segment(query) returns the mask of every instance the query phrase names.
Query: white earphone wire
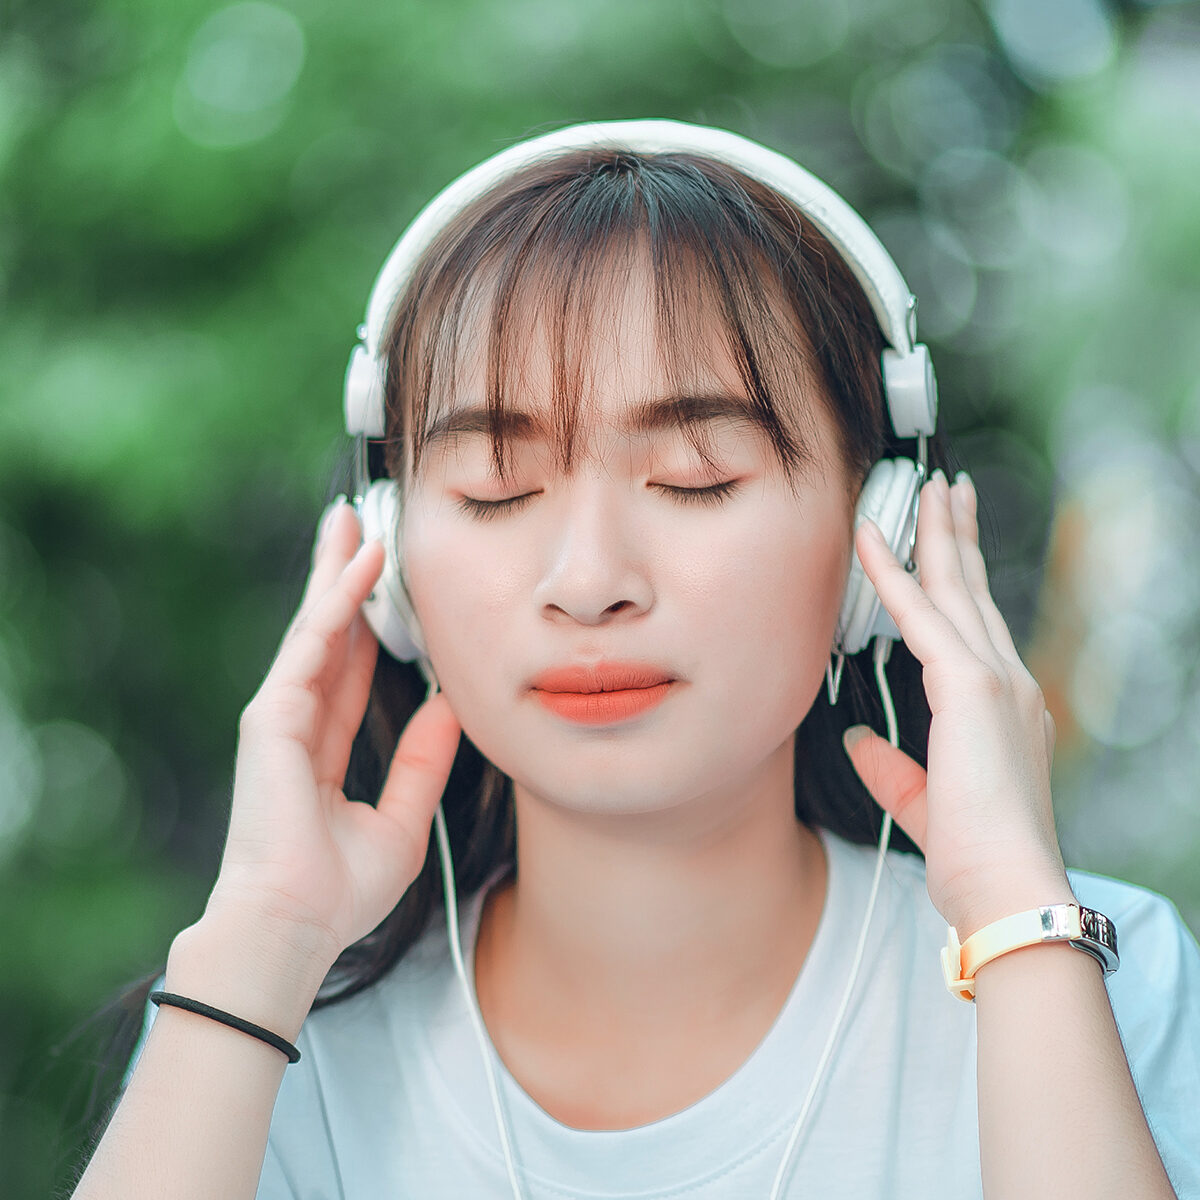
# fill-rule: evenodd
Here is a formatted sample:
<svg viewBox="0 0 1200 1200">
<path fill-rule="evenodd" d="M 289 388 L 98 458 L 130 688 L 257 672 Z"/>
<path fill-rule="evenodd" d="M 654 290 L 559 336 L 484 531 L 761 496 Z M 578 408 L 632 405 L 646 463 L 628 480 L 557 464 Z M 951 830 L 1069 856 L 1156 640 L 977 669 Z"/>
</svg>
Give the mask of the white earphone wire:
<svg viewBox="0 0 1200 1200">
<path fill-rule="evenodd" d="M 849 977 L 836 1015 L 802 1108 L 792 1130 L 773 1184 L 770 1200 L 779 1200 L 786 1170 L 811 1107 L 819 1084 L 830 1060 L 835 1041 L 844 1019 L 861 964 L 871 918 L 874 910 L 893 821 L 890 813 L 885 813 L 881 828 L 879 845 L 866 913 L 861 929 Z M 892 640 L 879 636 L 874 639 L 873 654 L 876 676 L 885 711 L 889 740 L 893 746 L 898 745 L 898 730 L 894 708 L 883 667 L 890 656 Z"/>
<path fill-rule="evenodd" d="M 450 949 L 454 967 L 461 986 L 485 1068 L 493 1110 L 496 1117 L 506 1169 L 514 1200 L 524 1200 L 517 1179 L 510 1134 L 495 1075 L 492 1051 L 481 1015 L 467 979 L 460 938 L 455 879 L 451 852 L 443 808 L 439 801 L 434 820 L 442 871 L 445 909 Z M 438 690 L 436 682 L 431 681 L 427 694 L 427 699 Z"/>
</svg>

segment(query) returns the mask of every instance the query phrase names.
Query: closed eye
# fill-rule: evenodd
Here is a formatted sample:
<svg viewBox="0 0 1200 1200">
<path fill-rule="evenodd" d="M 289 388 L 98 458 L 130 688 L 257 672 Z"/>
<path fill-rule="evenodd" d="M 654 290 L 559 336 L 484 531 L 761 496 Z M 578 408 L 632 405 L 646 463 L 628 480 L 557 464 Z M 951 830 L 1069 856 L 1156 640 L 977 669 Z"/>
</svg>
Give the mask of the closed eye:
<svg viewBox="0 0 1200 1200">
<path fill-rule="evenodd" d="M 661 484 L 650 484 L 681 505 L 703 504 L 713 506 L 718 505 L 737 490 L 741 481 L 732 480 L 702 488 L 684 488 Z M 469 515 L 479 519 L 489 519 L 511 512 L 515 512 L 539 493 L 535 492 L 497 501 L 486 501 L 464 496 L 457 503 L 458 507 Z"/>
</svg>

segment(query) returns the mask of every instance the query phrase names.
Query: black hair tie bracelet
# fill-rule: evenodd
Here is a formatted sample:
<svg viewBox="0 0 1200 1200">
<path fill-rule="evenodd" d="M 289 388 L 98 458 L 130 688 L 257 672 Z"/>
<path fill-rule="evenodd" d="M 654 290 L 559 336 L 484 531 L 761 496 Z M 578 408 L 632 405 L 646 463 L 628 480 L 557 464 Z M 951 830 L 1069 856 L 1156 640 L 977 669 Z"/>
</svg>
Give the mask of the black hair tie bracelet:
<svg viewBox="0 0 1200 1200">
<path fill-rule="evenodd" d="M 238 1017 L 193 999 L 163 991 L 152 991 L 148 999 L 157 1006 L 167 1004 L 208 1017 L 261 1040 L 286 1054 L 290 1064 L 298 1062 L 302 1056 L 295 1046 L 271 1031 Z"/>
</svg>

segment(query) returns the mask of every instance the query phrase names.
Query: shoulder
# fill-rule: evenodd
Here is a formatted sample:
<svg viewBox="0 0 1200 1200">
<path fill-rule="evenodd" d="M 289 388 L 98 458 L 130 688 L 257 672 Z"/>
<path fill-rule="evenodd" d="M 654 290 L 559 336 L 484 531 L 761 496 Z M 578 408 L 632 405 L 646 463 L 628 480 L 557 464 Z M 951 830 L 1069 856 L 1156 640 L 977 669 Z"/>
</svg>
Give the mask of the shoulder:
<svg viewBox="0 0 1200 1200">
<path fill-rule="evenodd" d="M 1104 913 L 1116 926 L 1121 967 L 1110 979 L 1115 981 L 1130 967 L 1128 974 L 1158 985 L 1154 990 L 1161 990 L 1168 980 L 1192 977 L 1200 968 L 1200 946 L 1172 900 L 1146 887 L 1091 872 L 1069 869 L 1068 874 L 1074 892 L 1081 904 Z"/>
<path fill-rule="evenodd" d="M 1098 874 L 1071 870 L 1068 874 L 1079 902 L 1106 914 L 1116 925 L 1119 969 L 1105 979 L 1114 1017 L 1146 1118 L 1175 1189 L 1181 1197 L 1200 1197 L 1200 1146 L 1196 1139 L 1196 1114 L 1200 1109 L 1200 945 L 1171 900 L 1149 889 Z"/>
<path fill-rule="evenodd" d="M 919 939 L 945 942 L 945 925 L 928 897 L 925 862 L 921 855 L 888 847 L 886 852 L 880 880 L 881 892 L 878 905 L 894 934 L 898 925 L 908 926 Z M 854 843 L 826 830 L 820 830 L 822 841 L 830 858 L 836 858 L 836 869 L 844 882 L 844 897 L 855 904 L 864 904 L 873 886 L 879 855 L 878 845 Z"/>
<path fill-rule="evenodd" d="M 343 999 L 336 998 L 340 989 L 335 979 L 329 980 L 306 1019 L 297 1044 L 303 1050 L 306 1044 L 317 1059 L 326 1058 L 338 1061 L 340 1071 L 368 1075 L 379 1062 L 381 1048 L 408 1042 L 411 1028 L 426 1020 L 440 1005 L 449 975 L 450 958 L 446 928 L 434 918 L 419 939 L 375 981 Z"/>
<path fill-rule="evenodd" d="M 934 906 L 927 890 L 925 862 L 921 855 L 889 848 L 880 868 L 878 845 L 853 843 L 827 831 L 821 834 L 837 878 L 837 890 L 830 895 L 848 909 L 842 928 L 852 948 L 857 941 L 879 870 L 878 891 L 871 916 L 866 951 L 875 978 L 909 995 L 911 1012 L 923 1012 L 928 1004 L 942 1009 L 941 1000 L 947 999 L 940 967 L 940 951 L 946 940 L 947 925 Z M 957 1008 L 945 1007 L 961 1016 Z"/>
<path fill-rule="evenodd" d="M 1084 870 L 1069 868 L 1067 873 L 1073 888 L 1080 901 L 1090 907 L 1110 906 L 1101 910 L 1114 921 L 1120 916 L 1139 923 L 1148 923 L 1166 927 L 1178 925 L 1186 932 L 1186 928 L 1175 904 L 1167 897 L 1146 887 L 1108 876 Z"/>
<path fill-rule="evenodd" d="M 428 1029 L 443 1013 L 450 970 L 446 931 L 434 920 L 419 940 L 378 979 L 352 995 L 313 1007 L 295 1040 L 302 1058 L 286 1070 L 272 1117 L 268 1146 L 289 1178 L 304 1180 L 305 1195 L 339 1195 L 357 1173 L 370 1170 L 380 1147 L 394 1141 L 396 1124 L 404 1120 L 401 1082 L 410 1083 L 427 1075 Z M 327 986 L 320 995 L 335 997 L 339 988 Z"/>
<path fill-rule="evenodd" d="M 1071 869 L 1067 873 L 1079 902 L 1104 914 L 1115 924 L 1120 967 L 1107 981 L 1109 993 L 1127 1051 L 1131 1051 L 1131 1043 L 1144 1050 L 1173 1037 L 1173 1027 L 1181 1021 L 1193 1032 L 1191 1038 L 1200 1068 L 1200 946 L 1174 903 L 1167 897 L 1144 887 L 1095 873 Z"/>
</svg>

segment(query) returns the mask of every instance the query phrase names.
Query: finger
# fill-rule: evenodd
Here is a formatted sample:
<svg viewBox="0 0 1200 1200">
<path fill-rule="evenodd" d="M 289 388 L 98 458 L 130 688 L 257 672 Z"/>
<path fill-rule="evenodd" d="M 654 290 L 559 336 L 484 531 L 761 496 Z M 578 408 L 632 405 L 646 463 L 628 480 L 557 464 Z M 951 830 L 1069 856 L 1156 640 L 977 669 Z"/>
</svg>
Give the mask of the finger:
<svg viewBox="0 0 1200 1200">
<path fill-rule="evenodd" d="M 922 488 L 918 519 L 916 549 L 920 575 L 920 585 L 941 611 L 953 620 L 963 638 L 982 657 L 994 658 L 994 650 L 987 629 L 965 579 L 954 515 L 951 510 L 949 487 L 940 468 Z"/>
<path fill-rule="evenodd" d="M 314 551 L 314 564 L 300 604 L 284 635 L 283 642 L 293 637 L 297 629 L 340 578 L 347 565 L 358 551 L 361 541 L 361 530 L 356 516 L 347 520 L 346 512 L 354 512 L 343 496 L 339 496 L 330 507 L 323 520 Z M 348 649 L 348 640 L 338 638 L 330 646 L 330 653 L 322 668 L 325 677 L 336 678 L 341 672 Z"/>
<path fill-rule="evenodd" d="M 274 715 L 274 727 L 285 736 L 296 738 L 314 751 L 317 745 L 319 709 L 323 694 L 319 681 L 328 665 L 342 649 L 340 642 L 380 574 L 384 557 L 382 543 L 373 539 L 361 547 L 343 569 L 336 582 L 309 611 L 299 616 L 285 637 L 263 684 L 250 706 L 269 708 Z"/>
<path fill-rule="evenodd" d="M 299 614 L 285 637 L 277 662 L 281 681 L 313 682 L 328 663 L 338 638 L 343 636 L 377 581 L 382 570 L 384 557 L 382 544 L 375 538 L 358 548 L 341 570 L 331 587 L 304 612 Z"/>
<path fill-rule="evenodd" d="M 851 726 L 843 736 L 844 745 L 856 772 L 870 794 L 923 852 L 925 845 L 927 821 L 926 810 L 926 771 L 905 753 L 864 725 Z"/>
<path fill-rule="evenodd" d="M 855 534 L 855 548 L 863 568 L 909 649 L 925 665 L 949 655 L 974 655 L 953 620 L 939 608 L 918 582 L 902 567 L 873 520 L 863 519 Z"/>
<path fill-rule="evenodd" d="M 324 543 L 328 526 L 336 511 L 348 501 L 344 493 L 340 493 L 331 500 L 323 511 L 319 519 L 312 549 L 312 558 L 314 562 Z"/>
<path fill-rule="evenodd" d="M 399 863 L 410 868 L 414 878 L 424 859 L 434 812 L 443 794 L 459 743 L 461 727 L 444 694 L 438 691 L 418 707 L 400 737 L 376 807 L 381 816 Z"/>
<path fill-rule="evenodd" d="M 1044 723 L 1047 753 L 1047 762 L 1052 765 L 1056 744 L 1056 726 L 1053 718 L 1048 709 L 1044 714 Z"/>
<path fill-rule="evenodd" d="M 339 497 L 325 518 L 314 548 L 312 566 L 297 612 L 297 616 L 307 610 L 329 590 L 346 564 L 353 556 L 361 541 L 361 529 L 352 507 L 343 497 Z M 348 519 L 349 513 L 354 519 Z"/>
<path fill-rule="evenodd" d="M 957 533 L 964 578 L 996 651 L 1013 665 L 1023 665 L 1012 639 L 1010 631 L 991 594 L 987 576 L 986 564 L 979 545 L 977 494 L 968 476 L 961 472 L 951 490 L 951 505 Z"/>
<path fill-rule="evenodd" d="M 352 622 L 346 638 L 347 650 L 338 673 L 331 679 L 328 689 L 327 715 L 314 758 L 315 777 L 320 784 L 340 788 L 344 783 L 355 736 L 362 724 L 372 684 L 380 644 L 360 614 Z"/>
</svg>

